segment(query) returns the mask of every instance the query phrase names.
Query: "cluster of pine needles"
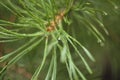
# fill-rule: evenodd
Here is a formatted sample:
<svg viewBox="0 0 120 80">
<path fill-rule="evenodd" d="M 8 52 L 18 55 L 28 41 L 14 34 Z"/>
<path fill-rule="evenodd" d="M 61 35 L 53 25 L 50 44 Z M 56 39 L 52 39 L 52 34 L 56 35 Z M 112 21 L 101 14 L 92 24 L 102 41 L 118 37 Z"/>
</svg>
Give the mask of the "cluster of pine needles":
<svg viewBox="0 0 120 80">
<path fill-rule="evenodd" d="M 88 63 L 84 57 L 81 53 L 79 48 L 76 46 L 80 46 L 83 51 L 84 51 L 91 61 L 95 62 L 95 59 L 86 47 L 71 34 L 70 35 L 64 27 L 71 28 L 71 24 L 75 24 L 76 22 L 70 17 L 77 17 L 77 21 L 81 23 L 86 29 L 86 30 L 90 31 L 92 35 L 96 38 L 99 43 L 103 45 L 105 40 L 101 32 L 97 29 L 96 24 L 98 24 L 100 29 L 102 29 L 107 35 L 109 34 L 103 24 L 102 20 L 102 16 L 104 16 L 108 14 L 103 10 L 96 7 L 92 1 L 88 0 L 16 0 L 18 1 L 12 0 L 6 0 L 6 2 L 2 1 L 0 3 L 3 6 L 8 10 L 14 15 L 17 17 L 16 21 L 12 22 L 0 19 L 0 43 L 10 43 L 25 40 L 23 39 L 28 39 L 25 43 L 13 51 L 1 57 L 0 58 L 0 63 L 7 62 L 6 64 L 0 72 L 0 75 L 2 75 L 4 71 L 5 71 L 10 68 L 11 65 L 13 65 L 24 56 L 27 54 L 39 45 L 41 45 L 44 41 L 44 49 L 42 54 L 43 54 L 42 62 L 40 63 L 38 67 L 35 71 L 31 79 L 32 80 L 38 80 L 39 75 L 44 66 L 48 56 L 50 55 L 51 56 L 50 63 L 47 74 L 46 75 L 45 80 L 56 80 L 57 75 L 59 75 L 59 73 L 57 73 L 58 63 L 59 62 L 66 65 L 66 70 L 68 71 L 69 79 L 72 80 L 78 80 L 82 79 L 83 80 L 87 80 L 83 73 L 82 72 L 75 63 L 72 57 L 73 54 L 78 55 L 80 59 L 84 64 L 87 71 L 91 74 L 93 73 Z M 115 5 L 112 1 L 108 1 L 109 4 Z M 79 26 L 74 26 L 74 31 L 78 28 L 76 27 L 82 27 L 78 25 Z M 71 46 L 74 51 L 73 53 L 71 50 Z M 10 29 L 7 27 L 11 27 Z"/>
</svg>

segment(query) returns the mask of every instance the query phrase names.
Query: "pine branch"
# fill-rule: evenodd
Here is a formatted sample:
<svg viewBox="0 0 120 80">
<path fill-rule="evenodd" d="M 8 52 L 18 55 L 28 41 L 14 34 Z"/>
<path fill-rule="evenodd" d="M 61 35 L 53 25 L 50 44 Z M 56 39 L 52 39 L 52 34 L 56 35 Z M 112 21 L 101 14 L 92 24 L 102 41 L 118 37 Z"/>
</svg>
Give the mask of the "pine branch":
<svg viewBox="0 0 120 80">
<path fill-rule="evenodd" d="M 81 22 L 82 26 L 80 25 L 74 26 L 74 31 L 78 31 L 76 30 L 83 26 L 86 27 L 86 31 L 90 31 L 95 37 L 98 41 L 100 43 L 103 45 L 105 41 L 105 39 L 99 29 L 99 28 L 103 30 L 108 36 L 110 34 L 109 33 L 103 24 L 102 20 L 102 16 L 104 13 L 106 14 L 105 10 L 100 9 L 94 4 L 96 3 L 97 5 L 97 1 L 91 2 L 93 1 L 85 0 L 87 1 L 81 0 L 62 0 L 58 1 L 52 0 L 44 1 L 46 0 L 18 0 L 16 4 L 13 0 L 7 0 L 6 3 L 0 2 L 0 4 L 10 11 L 12 13 L 18 17 L 18 19 L 14 22 L 7 21 L 3 20 L 0 20 L 0 42 L 3 43 L 17 42 L 25 40 L 27 40 L 27 41 L 12 52 L 1 57 L 0 58 L 0 62 L 3 62 L 8 61 L 8 62 L 1 71 L 0 74 L 2 76 L 3 72 L 10 68 L 11 65 L 13 65 L 24 56 L 32 51 L 41 44 L 41 46 L 45 48 L 44 49 L 41 54 L 43 54 L 42 61 L 38 66 L 38 67 L 35 71 L 31 79 L 32 80 L 39 80 L 39 75 L 44 67 L 47 60 L 48 56 L 51 56 L 50 62 L 50 66 L 48 66 L 48 72 L 46 76 L 45 80 L 56 80 L 57 78 L 57 73 L 58 75 L 60 74 L 56 72 L 59 66 L 56 66 L 60 63 L 65 64 L 66 66 L 66 70 L 68 71 L 69 79 L 72 80 L 78 80 L 83 79 L 81 80 L 86 80 L 88 79 L 84 76 L 84 72 L 77 67 L 73 59 L 72 54 L 77 55 L 84 64 L 85 67 L 88 72 L 88 73 L 92 74 L 93 73 L 91 68 L 90 68 L 89 64 L 86 59 L 80 51 L 79 46 L 84 51 L 91 61 L 95 62 L 95 60 L 91 53 L 87 50 L 83 44 L 70 34 L 71 32 L 72 31 L 68 32 L 64 29 L 67 25 L 69 27 L 66 29 L 71 29 L 73 23 L 73 25 L 80 24 Z M 105 3 L 112 3 L 112 5 L 117 6 L 113 3 L 115 2 L 110 1 Z M 8 30 L 7 26 L 11 26 L 13 28 L 9 29 Z M 96 28 L 96 24 L 100 26 Z M 60 61 L 58 61 L 58 57 L 60 57 Z M 75 22 L 73 18 L 77 19 L 76 20 Z M 70 19 L 72 23 L 70 25 Z M 72 48 L 73 52 L 71 50 Z M 67 18 L 68 15 L 68 20 Z"/>
</svg>

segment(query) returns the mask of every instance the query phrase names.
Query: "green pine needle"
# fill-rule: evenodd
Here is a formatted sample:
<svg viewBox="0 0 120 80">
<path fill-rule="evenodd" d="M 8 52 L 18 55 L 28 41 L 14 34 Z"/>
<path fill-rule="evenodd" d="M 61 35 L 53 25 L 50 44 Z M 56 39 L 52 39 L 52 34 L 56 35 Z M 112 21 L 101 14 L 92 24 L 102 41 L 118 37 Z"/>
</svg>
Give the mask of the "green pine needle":
<svg viewBox="0 0 120 80">
<path fill-rule="evenodd" d="M 46 75 L 45 80 L 57 80 L 57 75 L 59 75 L 58 70 L 59 67 L 58 64 L 65 64 L 69 77 L 70 80 L 87 80 L 86 75 L 85 76 L 83 70 L 77 66 L 72 55 L 78 55 L 79 60 L 84 63 L 84 65 L 87 71 L 91 74 L 93 73 L 93 72 L 87 61 L 87 60 L 81 53 L 79 48 L 81 48 L 86 54 L 90 60 L 94 62 L 96 61 L 94 57 L 90 52 L 82 43 L 82 41 L 78 41 L 74 36 L 77 34 L 77 30 L 84 26 L 86 30 L 86 31 L 90 31 L 99 42 L 99 43 L 104 44 L 105 40 L 104 36 L 103 36 L 101 30 L 100 32 L 99 28 L 103 30 L 108 36 L 110 34 L 109 33 L 105 27 L 104 25 L 101 17 L 106 15 L 102 15 L 104 14 L 109 14 L 105 10 L 100 7 L 100 8 L 94 4 L 98 2 L 96 1 L 84 0 L 16 0 L 18 1 L 12 0 L 7 0 L 4 2 L 0 1 L 0 4 L 17 17 L 15 21 L 13 22 L 8 21 L 0 19 L 0 43 L 5 43 L 9 44 L 10 43 L 14 43 L 14 42 L 19 44 L 19 40 L 21 42 L 25 39 L 27 39 L 23 45 L 11 52 L 1 57 L 0 58 L 0 63 L 2 63 L 8 61 L 6 65 L 4 66 L 0 72 L 0 76 L 1 75 L 10 68 L 11 65 L 13 65 L 24 56 L 29 53 L 35 48 L 39 46 L 44 47 L 43 53 L 39 53 L 43 55 L 41 64 L 38 65 L 38 67 L 33 74 L 31 80 L 39 80 L 39 75 L 40 77 L 41 72 L 47 61 L 48 56 L 51 56 L 49 65 L 47 70 L 48 70 Z M 114 6 L 116 10 L 118 8 L 117 4 L 113 1 L 107 1 L 105 2 L 113 6 Z M 70 34 L 74 31 L 74 35 Z M 43 45 L 42 42 L 46 42 Z M 77 25 L 80 23 L 81 25 Z M 72 26 L 76 25 L 78 26 Z M 98 1 L 101 2 L 103 1 Z M 98 25 L 97 27 L 95 26 Z M 10 30 L 9 28 L 10 25 Z"/>
</svg>

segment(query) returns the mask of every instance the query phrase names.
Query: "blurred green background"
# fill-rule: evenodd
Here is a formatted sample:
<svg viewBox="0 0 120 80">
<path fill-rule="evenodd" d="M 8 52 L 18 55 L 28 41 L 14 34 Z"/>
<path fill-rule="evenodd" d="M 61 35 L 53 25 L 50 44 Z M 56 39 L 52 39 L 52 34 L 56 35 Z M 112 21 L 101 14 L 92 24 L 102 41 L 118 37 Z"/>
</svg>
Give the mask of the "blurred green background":
<svg viewBox="0 0 120 80">
<path fill-rule="evenodd" d="M 83 27 L 76 27 L 75 31 L 76 29 L 75 35 L 78 40 L 81 41 L 84 46 L 92 53 L 96 60 L 96 62 L 89 62 L 89 60 L 87 60 L 90 65 L 94 73 L 90 75 L 86 71 L 80 60 L 75 56 L 73 55 L 76 64 L 82 65 L 80 67 L 84 73 L 88 80 L 120 80 L 119 73 L 120 75 L 120 5 L 120 1 L 116 4 L 118 8 L 117 9 L 113 7 L 113 6 L 106 3 L 105 2 L 104 0 L 96 0 L 95 3 L 96 2 L 95 4 L 102 9 L 106 10 L 108 13 L 107 15 L 103 16 L 103 22 L 109 33 L 109 35 L 107 35 L 103 32 L 101 31 L 103 34 L 106 40 L 104 44 L 104 46 L 101 46 L 91 34 Z M 40 46 L 45 44 L 42 44 L 35 48 L 31 53 L 33 54 L 28 54 L 21 59 L 7 71 L 3 77 L 0 77 L 1 79 L 2 80 L 30 80 L 31 77 L 37 67 L 37 65 L 41 62 L 42 54 L 38 54 L 41 53 L 42 53 L 43 48 L 44 47 Z M 24 44 L 25 40 L 17 42 L 11 43 L 0 43 L 0 56 L 1 56 L 11 51 L 12 51 L 18 47 L 22 44 Z M 0 19 L 8 20 L 12 22 L 13 22 L 17 19 L 15 15 L 11 14 L 7 9 L 0 5 Z M 59 66 L 57 75 L 57 79 L 60 80 L 69 80 L 68 76 L 67 71 L 64 64 L 62 64 L 59 62 L 58 66 Z M 40 75 L 39 80 L 44 80 L 44 78 L 47 72 L 49 63 L 49 56 L 45 66 Z M 75 26 L 77 25 L 80 25 L 80 23 L 76 23 L 78 22 L 71 24 Z M 2 67 L 4 65 L 0 63 L 1 69 Z M 94 0 L 90 0 L 93 2 L 95 1 Z M 87 57 L 85 58 L 87 59 Z M 103 5 L 105 6 L 102 6 Z M 108 7 L 105 7 L 106 6 Z M 4 76 L 4 79 L 3 78 Z"/>
</svg>

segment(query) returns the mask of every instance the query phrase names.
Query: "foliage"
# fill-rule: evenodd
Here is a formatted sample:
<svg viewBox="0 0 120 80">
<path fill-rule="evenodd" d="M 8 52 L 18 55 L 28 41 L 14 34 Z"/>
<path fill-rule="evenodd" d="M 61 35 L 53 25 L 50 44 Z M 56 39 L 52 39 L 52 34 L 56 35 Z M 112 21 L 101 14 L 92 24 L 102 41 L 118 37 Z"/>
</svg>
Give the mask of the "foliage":
<svg viewBox="0 0 120 80">
<path fill-rule="evenodd" d="M 112 0 L 114 1 L 108 0 L 104 1 L 104 0 L 53 0 L 7 0 L 3 2 L 1 0 L 0 4 L 3 6 L 8 10 L 14 15 L 17 17 L 15 21 L 16 22 L 12 22 L 4 20 L 0 20 L 0 43 L 13 44 L 15 45 L 14 51 L 12 51 L 8 53 L 1 57 L 0 58 L 0 63 L 7 62 L 5 66 L 3 68 L 0 73 L 1 76 L 14 64 L 24 57 L 25 55 L 29 57 L 29 53 L 33 54 L 35 52 L 31 52 L 37 49 L 40 55 L 39 56 L 42 61 L 40 60 L 40 63 L 37 62 L 38 66 L 34 72 L 33 76 L 32 76 L 31 80 L 39 80 L 39 75 L 44 67 L 49 61 L 49 66 L 47 67 L 48 71 L 46 74 L 45 80 L 56 80 L 57 78 L 59 64 L 67 66 L 66 67 L 66 69 L 68 73 L 69 77 L 70 80 L 87 80 L 83 73 L 85 73 L 81 70 L 80 65 L 80 63 L 78 67 L 75 62 L 73 56 L 79 57 L 79 60 L 82 61 L 81 65 L 84 65 L 88 72 L 91 74 L 93 73 L 89 65 L 88 59 L 86 59 L 86 55 L 87 55 L 88 57 L 91 61 L 95 62 L 95 60 L 91 53 L 89 51 L 82 43 L 83 42 L 79 40 L 78 34 L 80 37 L 80 31 L 85 30 L 87 35 L 90 35 L 92 38 L 91 34 L 92 35 L 96 37 L 98 44 L 99 42 L 102 47 L 104 45 L 105 39 L 102 35 L 106 33 L 108 36 L 109 34 L 103 23 L 103 16 L 110 15 L 109 12 L 113 13 L 114 14 L 118 14 L 119 10 L 119 6 L 118 5 L 117 0 Z M 104 7 L 108 8 L 112 7 L 111 8 L 111 11 L 104 9 Z M 87 53 L 85 55 L 81 53 Z M 106 4 L 110 5 L 107 7 Z"/>
</svg>

